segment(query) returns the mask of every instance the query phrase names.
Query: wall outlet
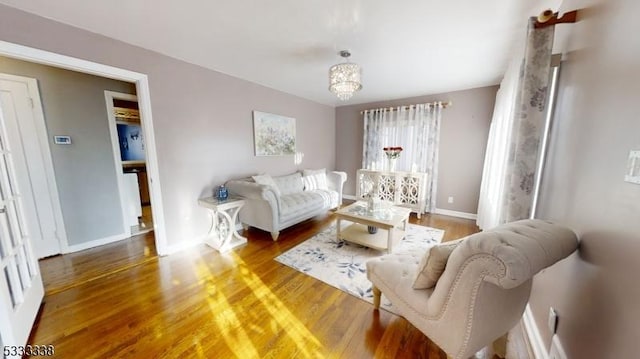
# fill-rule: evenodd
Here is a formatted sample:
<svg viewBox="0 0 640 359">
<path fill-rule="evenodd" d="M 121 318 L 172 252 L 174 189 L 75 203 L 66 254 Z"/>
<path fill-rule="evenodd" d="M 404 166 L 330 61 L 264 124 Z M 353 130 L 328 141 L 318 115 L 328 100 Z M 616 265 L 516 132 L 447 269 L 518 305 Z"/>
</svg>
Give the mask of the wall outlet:
<svg viewBox="0 0 640 359">
<path fill-rule="evenodd" d="M 454 203 L 454 197 L 450 196 L 448 198 L 448 203 Z"/>
<path fill-rule="evenodd" d="M 548 319 L 548 328 L 550 329 L 551 333 L 556 333 L 558 318 L 558 317 L 557 313 L 553 307 L 550 307 Z"/>
<path fill-rule="evenodd" d="M 552 337 L 552 341 L 550 350 L 549 355 L 549 359 L 567 359 L 567 357 L 559 338 L 557 334 Z"/>
</svg>

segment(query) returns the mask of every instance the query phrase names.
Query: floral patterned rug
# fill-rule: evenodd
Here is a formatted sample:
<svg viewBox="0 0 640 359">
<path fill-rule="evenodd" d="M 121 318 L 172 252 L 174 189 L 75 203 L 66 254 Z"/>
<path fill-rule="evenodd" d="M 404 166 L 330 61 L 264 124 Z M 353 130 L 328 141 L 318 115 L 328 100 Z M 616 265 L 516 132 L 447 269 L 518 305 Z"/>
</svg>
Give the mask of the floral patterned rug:
<svg viewBox="0 0 640 359">
<path fill-rule="evenodd" d="M 387 253 L 336 239 L 336 227 L 334 222 L 330 227 L 274 259 L 279 262 L 308 275 L 370 303 L 373 302 L 371 283 L 366 276 L 366 261 Z M 394 253 L 408 253 L 423 252 L 432 245 L 440 242 L 444 234 L 443 230 L 418 225 L 408 224 L 405 238 L 394 249 Z M 381 303 L 382 308 L 395 313 L 390 302 L 383 297 Z M 344 225 L 349 224 L 343 221 Z"/>
</svg>

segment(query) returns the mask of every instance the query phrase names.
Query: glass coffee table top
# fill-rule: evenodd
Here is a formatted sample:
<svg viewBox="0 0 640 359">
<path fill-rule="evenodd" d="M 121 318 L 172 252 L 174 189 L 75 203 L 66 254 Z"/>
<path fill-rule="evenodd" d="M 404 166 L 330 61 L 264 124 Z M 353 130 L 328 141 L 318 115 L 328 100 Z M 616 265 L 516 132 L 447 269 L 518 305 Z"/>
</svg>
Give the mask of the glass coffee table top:
<svg viewBox="0 0 640 359">
<path fill-rule="evenodd" d="M 384 222 L 392 225 L 396 225 L 406 219 L 411 210 L 407 208 L 394 206 L 392 203 L 381 203 L 377 209 L 369 210 L 367 203 L 358 201 L 337 211 L 336 213 L 347 218 L 352 216 L 377 222 Z"/>
</svg>

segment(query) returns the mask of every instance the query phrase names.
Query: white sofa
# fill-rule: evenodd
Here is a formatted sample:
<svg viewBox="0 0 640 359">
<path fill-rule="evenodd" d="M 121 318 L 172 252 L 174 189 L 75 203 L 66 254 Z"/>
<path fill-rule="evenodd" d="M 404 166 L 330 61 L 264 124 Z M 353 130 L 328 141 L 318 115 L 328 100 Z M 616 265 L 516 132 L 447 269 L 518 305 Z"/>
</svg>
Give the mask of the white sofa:
<svg viewBox="0 0 640 359">
<path fill-rule="evenodd" d="M 273 240 L 277 240 L 281 230 L 321 214 L 326 213 L 329 209 L 336 208 L 342 203 L 342 190 L 347 177 L 345 172 L 326 172 L 326 187 L 323 182 L 318 189 L 310 189 L 308 183 L 306 188 L 303 179 L 303 173 L 299 172 L 281 176 L 273 177 L 273 185 L 255 183 L 253 177 L 227 181 L 226 186 L 230 192 L 245 198 L 246 202 L 239 213 L 239 219 L 245 227 L 250 226 L 270 232 Z"/>
</svg>

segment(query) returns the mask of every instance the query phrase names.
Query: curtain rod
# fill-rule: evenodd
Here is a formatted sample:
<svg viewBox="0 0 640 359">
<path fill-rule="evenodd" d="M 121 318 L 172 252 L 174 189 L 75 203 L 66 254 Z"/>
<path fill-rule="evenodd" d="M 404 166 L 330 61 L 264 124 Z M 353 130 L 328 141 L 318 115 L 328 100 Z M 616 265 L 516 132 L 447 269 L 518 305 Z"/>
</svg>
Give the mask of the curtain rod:
<svg viewBox="0 0 640 359">
<path fill-rule="evenodd" d="M 577 20 L 578 10 L 571 11 L 567 12 L 560 16 L 558 12 L 554 12 L 549 9 L 542 12 L 537 18 L 534 24 L 534 28 L 538 29 L 563 23 L 575 23 Z"/>
<path fill-rule="evenodd" d="M 405 106 L 390 107 L 386 108 L 386 107 L 383 108 L 371 109 L 360 111 L 360 115 L 370 111 L 381 110 L 387 109 L 391 111 L 397 111 L 397 108 L 402 108 L 406 110 L 410 109 L 418 105 L 403 105 Z M 441 101 L 437 101 L 429 103 L 425 103 L 425 105 L 435 106 L 436 105 L 442 105 L 443 108 L 451 107 L 453 105 L 452 101 L 445 102 Z"/>
</svg>

